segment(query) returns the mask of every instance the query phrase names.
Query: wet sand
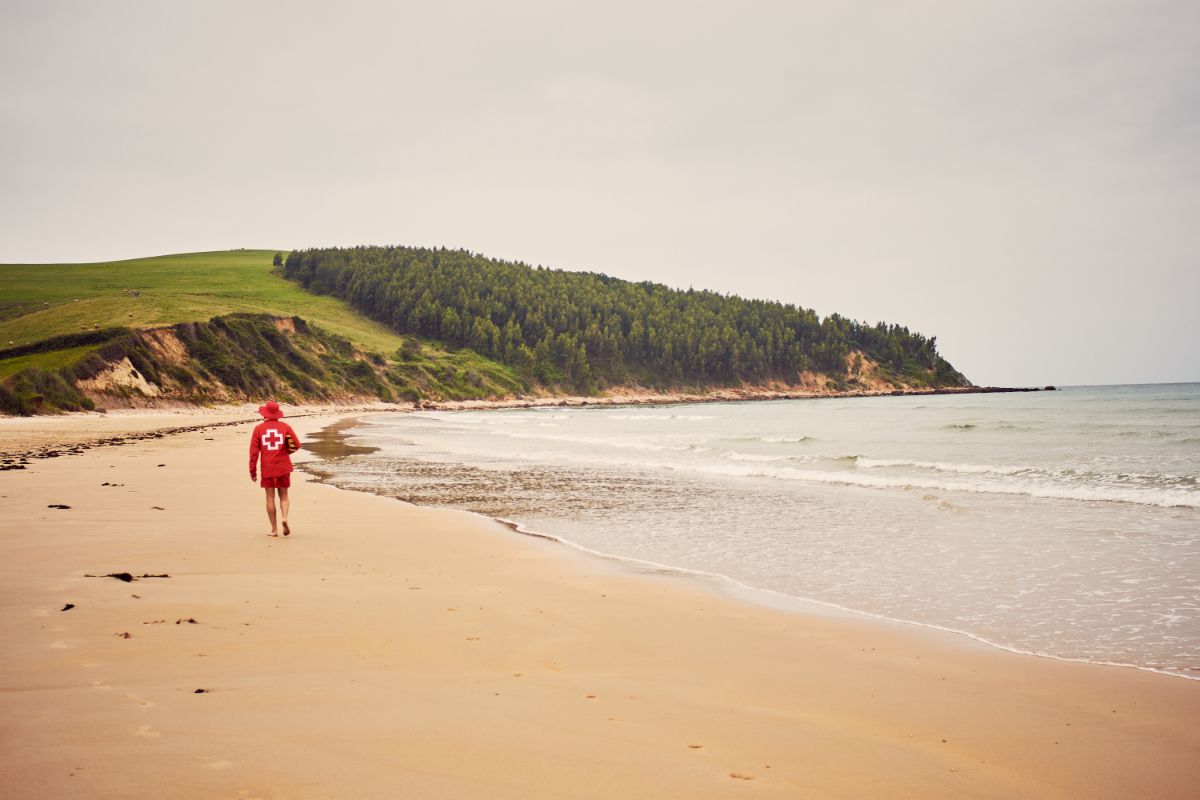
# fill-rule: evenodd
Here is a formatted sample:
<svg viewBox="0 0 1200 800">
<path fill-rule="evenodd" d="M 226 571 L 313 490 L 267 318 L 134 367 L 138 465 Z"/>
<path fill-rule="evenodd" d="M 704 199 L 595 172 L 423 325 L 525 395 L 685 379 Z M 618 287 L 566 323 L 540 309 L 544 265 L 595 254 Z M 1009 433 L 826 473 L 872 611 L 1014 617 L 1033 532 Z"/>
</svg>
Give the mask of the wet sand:
<svg viewBox="0 0 1200 800">
<path fill-rule="evenodd" d="M 201 414 L 72 416 L 50 422 L 2 420 L 0 451 L 17 452 L 16 441 L 60 452 L 0 473 L 0 775 L 7 797 L 481 797 L 1193 797 L 1200 789 L 1200 682 L 1132 670 L 1009 655 L 941 633 L 854 619 L 808 616 L 741 603 L 696 580 L 633 573 L 473 515 L 413 507 L 388 499 L 319 485 L 296 472 L 290 539 L 269 539 L 261 492 L 248 479 L 245 456 L 253 409 L 225 409 Z M 305 439 L 344 413 L 289 419 Z M 146 433 L 148 437 L 72 451 L 72 443 Z M 154 438 L 155 429 L 209 426 Z"/>
</svg>

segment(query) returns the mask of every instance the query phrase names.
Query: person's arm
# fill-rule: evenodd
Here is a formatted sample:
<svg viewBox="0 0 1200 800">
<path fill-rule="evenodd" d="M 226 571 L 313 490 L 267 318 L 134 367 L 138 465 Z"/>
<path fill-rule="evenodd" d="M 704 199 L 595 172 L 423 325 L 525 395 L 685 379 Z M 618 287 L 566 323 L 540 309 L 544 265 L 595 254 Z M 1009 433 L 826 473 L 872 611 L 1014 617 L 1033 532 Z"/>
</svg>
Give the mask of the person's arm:
<svg viewBox="0 0 1200 800">
<path fill-rule="evenodd" d="M 251 437 L 249 452 L 249 470 L 251 480 L 257 480 L 257 471 L 260 449 L 260 442 L 256 427 Z"/>
</svg>

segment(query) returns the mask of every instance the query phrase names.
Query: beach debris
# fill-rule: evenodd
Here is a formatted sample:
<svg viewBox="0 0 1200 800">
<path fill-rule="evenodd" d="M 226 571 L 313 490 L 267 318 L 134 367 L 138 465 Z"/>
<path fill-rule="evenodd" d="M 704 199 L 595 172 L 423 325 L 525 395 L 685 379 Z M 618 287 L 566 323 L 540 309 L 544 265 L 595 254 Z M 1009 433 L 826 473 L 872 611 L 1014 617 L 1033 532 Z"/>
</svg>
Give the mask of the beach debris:
<svg viewBox="0 0 1200 800">
<path fill-rule="evenodd" d="M 56 509 L 60 509 L 64 510 L 69 509 L 72 507 L 70 505 L 62 504 L 49 504 L 46 508 Z"/>
<path fill-rule="evenodd" d="M 147 625 L 152 624 L 164 624 L 168 621 L 164 619 L 155 619 L 157 620 L 145 621 L 141 624 Z"/>
<path fill-rule="evenodd" d="M 189 624 L 200 624 L 194 618 L 191 617 L 187 618 L 181 618 L 176 620 L 175 624 L 177 625 L 181 624 L 185 622 Z"/>
<path fill-rule="evenodd" d="M 754 776 L 738 772 L 730 772 L 730 777 L 738 780 L 749 781 L 754 780 Z"/>
<path fill-rule="evenodd" d="M 157 467 L 164 467 L 167 465 L 165 464 L 158 464 Z"/>
<path fill-rule="evenodd" d="M 121 573 L 112 573 L 101 575 L 85 574 L 85 577 L 111 577 L 126 582 L 131 582 L 135 580 L 134 576 L 126 571 Z"/>
<path fill-rule="evenodd" d="M 152 506 L 151 509 L 154 510 L 165 510 L 165 508 L 158 506 Z"/>
<path fill-rule="evenodd" d="M 127 632 L 123 632 L 115 634 L 118 638 L 129 639 L 133 638 L 131 633 Z"/>
<path fill-rule="evenodd" d="M 76 604 L 70 603 L 66 603 L 62 609 L 60 610 L 63 611 L 68 611 L 74 608 Z"/>
<path fill-rule="evenodd" d="M 202 688 L 197 688 L 199 689 L 194 690 L 194 694 L 199 694 L 208 693 L 211 691 L 210 690 Z"/>
<path fill-rule="evenodd" d="M 693 749 L 699 749 L 703 748 L 703 744 L 687 744 L 688 748 Z"/>
<path fill-rule="evenodd" d="M 143 574 L 139 576 L 135 576 L 128 572 L 122 572 L 118 573 L 110 573 L 102 575 L 89 574 L 85 574 L 85 577 L 97 578 L 104 577 L 111 577 L 126 582 L 132 582 L 141 578 L 169 578 L 170 574 Z"/>
</svg>

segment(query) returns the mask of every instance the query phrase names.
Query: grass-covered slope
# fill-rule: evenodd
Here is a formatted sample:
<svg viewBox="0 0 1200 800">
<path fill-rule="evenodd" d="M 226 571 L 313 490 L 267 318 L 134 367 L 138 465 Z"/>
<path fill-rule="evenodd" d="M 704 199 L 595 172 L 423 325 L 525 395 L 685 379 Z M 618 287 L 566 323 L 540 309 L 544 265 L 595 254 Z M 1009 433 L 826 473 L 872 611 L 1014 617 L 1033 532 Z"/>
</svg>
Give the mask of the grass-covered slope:
<svg viewBox="0 0 1200 800">
<path fill-rule="evenodd" d="M 417 337 L 402 336 L 358 314 L 342 300 L 310 293 L 277 275 L 273 263 L 275 250 L 236 251 L 179 255 L 92 264 L 0 265 L 0 412 L 22 414 L 84 409 L 100 404 L 133 403 L 146 399 L 205 402 L 273 397 L 289 401 L 375 397 L 383 399 L 455 399 L 507 396 L 528 388 L 511 369 L 467 351 L 451 351 Z"/>
<path fill-rule="evenodd" d="M 98 398 L 108 402 L 152 399 L 194 403 L 271 397 L 285 402 L 330 401 L 370 397 L 384 401 L 498 396 L 522 390 L 512 372 L 469 353 L 428 352 L 414 341 L 393 357 L 359 351 L 348 339 L 311 325 L 299 317 L 279 318 L 261 314 L 228 314 L 203 322 L 186 322 L 144 329 L 115 328 L 56 337 L 0 353 L 0 366 L 13 362 L 26 364 L 0 383 L 0 412 L 25 415 L 56 410 L 84 410 L 94 408 Z M 40 364 L 29 366 L 31 358 L 46 356 Z"/>
<path fill-rule="evenodd" d="M 20 345 L 74 332 L 113 327 L 139 328 L 203 320 L 230 313 L 260 313 L 280 317 L 299 316 L 348 339 L 362 349 L 385 353 L 398 349 L 404 339 L 386 327 L 362 316 L 342 300 L 310 293 L 274 273 L 273 260 L 276 250 L 238 250 L 163 256 L 111 262 L 80 264 L 0 264 L 0 348 Z"/>
</svg>

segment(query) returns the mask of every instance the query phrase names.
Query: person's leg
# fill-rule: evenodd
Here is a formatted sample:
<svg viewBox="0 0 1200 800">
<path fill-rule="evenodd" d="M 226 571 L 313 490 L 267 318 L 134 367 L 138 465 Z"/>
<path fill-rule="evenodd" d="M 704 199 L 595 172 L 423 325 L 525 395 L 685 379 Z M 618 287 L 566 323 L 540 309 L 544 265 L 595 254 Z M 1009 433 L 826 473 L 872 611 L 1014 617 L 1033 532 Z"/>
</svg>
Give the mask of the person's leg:
<svg viewBox="0 0 1200 800">
<path fill-rule="evenodd" d="M 268 536 L 277 536 L 277 525 L 275 499 L 275 489 L 271 488 L 265 488 L 266 504 L 266 510 L 271 526 L 271 530 Z"/>
<path fill-rule="evenodd" d="M 290 530 L 288 522 L 289 504 L 289 491 L 287 487 L 278 489 L 280 505 L 282 527 L 284 536 L 290 535 Z"/>
</svg>

